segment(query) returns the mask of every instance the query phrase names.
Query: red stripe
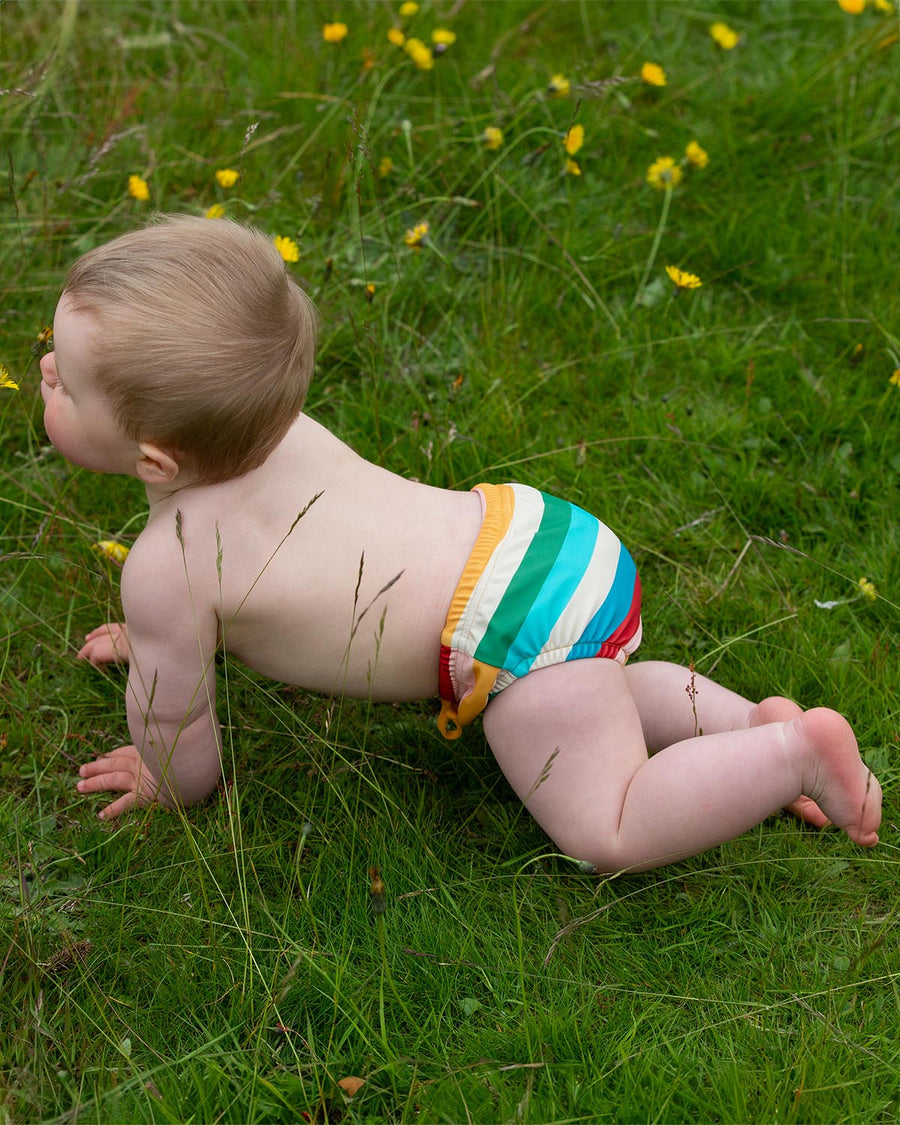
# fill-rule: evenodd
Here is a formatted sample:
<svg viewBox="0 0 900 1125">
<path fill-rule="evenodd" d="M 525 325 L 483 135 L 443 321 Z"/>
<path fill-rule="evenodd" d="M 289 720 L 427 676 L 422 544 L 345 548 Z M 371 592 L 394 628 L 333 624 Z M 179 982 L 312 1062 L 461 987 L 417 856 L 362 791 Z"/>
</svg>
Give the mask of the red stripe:
<svg viewBox="0 0 900 1125">
<path fill-rule="evenodd" d="M 600 657 L 615 657 L 621 650 L 634 636 L 640 623 L 641 615 L 641 596 L 642 592 L 640 578 L 636 575 L 634 591 L 630 608 L 625 618 L 618 628 L 614 631 L 600 647 L 596 655 Z"/>
<path fill-rule="evenodd" d="M 458 703 L 455 693 L 450 671 L 450 663 L 451 651 L 449 646 L 441 645 L 439 660 L 439 694 L 441 699 L 446 701 L 456 707 Z"/>
</svg>

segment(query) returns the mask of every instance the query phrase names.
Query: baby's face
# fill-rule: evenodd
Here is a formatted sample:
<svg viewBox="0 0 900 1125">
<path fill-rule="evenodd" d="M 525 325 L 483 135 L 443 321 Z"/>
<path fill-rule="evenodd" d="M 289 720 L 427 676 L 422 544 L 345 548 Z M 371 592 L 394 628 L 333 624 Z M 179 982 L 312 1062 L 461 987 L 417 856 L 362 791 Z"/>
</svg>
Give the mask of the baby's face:
<svg viewBox="0 0 900 1125">
<path fill-rule="evenodd" d="M 75 310 L 64 295 L 58 304 L 54 320 L 54 351 L 45 355 L 40 364 L 42 380 L 41 391 L 45 406 L 44 423 L 49 439 L 62 455 L 75 464 L 95 471 L 131 474 L 140 455 L 137 443 L 129 439 L 122 433 L 110 408 L 103 397 L 94 377 L 92 355 L 99 344 L 94 322 L 89 315 Z"/>
</svg>

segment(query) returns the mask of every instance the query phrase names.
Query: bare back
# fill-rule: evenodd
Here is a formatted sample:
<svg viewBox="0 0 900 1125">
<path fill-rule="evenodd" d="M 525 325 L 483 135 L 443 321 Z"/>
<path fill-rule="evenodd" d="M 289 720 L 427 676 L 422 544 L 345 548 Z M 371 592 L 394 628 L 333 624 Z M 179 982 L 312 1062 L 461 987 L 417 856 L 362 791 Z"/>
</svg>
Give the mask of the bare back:
<svg viewBox="0 0 900 1125">
<path fill-rule="evenodd" d="M 439 489 L 406 480 L 365 461 L 312 419 L 301 415 L 264 464 L 244 477 L 218 485 L 186 488 L 155 504 L 135 555 L 143 554 L 142 575 L 153 574 L 154 596 L 143 581 L 123 583 L 127 617 L 136 598 L 155 596 L 162 612 L 168 599 L 159 592 L 166 583 L 188 584 L 193 613 L 201 620 L 215 614 L 219 640 L 227 651 L 269 677 L 317 691 L 393 700 L 422 698 L 437 695 L 439 642 L 450 600 L 481 525 L 481 502 L 477 494 Z M 183 550 L 176 532 L 177 511 Z"/>
</svg>

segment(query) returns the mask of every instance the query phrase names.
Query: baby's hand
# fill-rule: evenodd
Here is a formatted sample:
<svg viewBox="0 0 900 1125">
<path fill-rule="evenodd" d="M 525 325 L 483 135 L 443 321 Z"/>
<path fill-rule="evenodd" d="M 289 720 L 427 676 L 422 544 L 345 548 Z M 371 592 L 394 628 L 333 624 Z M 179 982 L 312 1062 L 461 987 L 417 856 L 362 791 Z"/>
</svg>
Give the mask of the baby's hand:
<svg viewBox="0 0 900 1125">
<path fill-rule="evenodd" d="M 120 791 L 124 794 L 97 813 L 100 819 L 112 819 L 134 807 L 153 803 L 157 798 L 158 784 L 144 764 L 135 746 L 131 745 L 121 747 L 93 761 L 81 766 L 79 772 L 81 778 L 76 787 L 80 794 Z"/>
<path fill-rule="evenodd" d="M 85 659 L 98 667 L 115 662 L 129 663 L 129 647 L 127 627 L 124 623 L 109 622 L 94 629 L 85 637 L 85 643 L 77 654 L 77 659 Z"/>
</svg>

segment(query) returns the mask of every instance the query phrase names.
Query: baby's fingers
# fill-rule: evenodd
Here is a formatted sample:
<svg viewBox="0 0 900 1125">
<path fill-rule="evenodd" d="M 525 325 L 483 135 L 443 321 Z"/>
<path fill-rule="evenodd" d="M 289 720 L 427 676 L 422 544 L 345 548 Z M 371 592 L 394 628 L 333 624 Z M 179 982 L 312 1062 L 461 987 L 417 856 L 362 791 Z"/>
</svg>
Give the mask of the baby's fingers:
<svg viewBox="0 0 900 1125">
<path fill-rule="evenodd" d="M 135 746 L 121 746 L 107 752 L 90 761 L 83 763 L 79 768 L 79 776 L 84 777 L 90 777 L 103 772 L 108 772 L 113 769 L 131 769 L 132 774 L 140 763 L 140 759 Z"/>
<path fill-rule="evenodd" d="M 136 779 L 132 771 L 111 768 L 109 764 L 96 762 L 80 768 L 81 777 L 76 786 L 78 793 L 85 794 L 110 791 L 134 791 L 136 786 Z M 91 767 L 103 766 L 98 770 Z"/>
<path fill-rule="evenodd" d="M 127 654 L 128 644 L 128 636 L 127 627 L 124 623 L 116 622 L 106 622 L 88 632 L 85 636 L 85 644 L 102 644 L 107 645 L 114 649 L 123 651 Z"/>
<path fill-rule="evenodd" d="M 122 746 L 80 766 L 79 771 L 80 781 L 77 786 L 80 792 L 95 792 L 107 789 L 135 789 L 142 762 L 134 746 Z"/>
<path fill-rule="evenodd" d="M 107 820 L 113 819 L 134 808 L 136 802 L 134 793 L 130 792 L 125 794 L 109 804 L 98 812 L 98 819 Z"/>
<path fill-rule="evenodd" d="M 119 626 L 102 626 L 88 634 L 83 645 L 76 655 L 78 659 L 85 659 L 97 666 L 116 662 L 127 663 L 129 659 L 129 649 L 126 631 Z"/>
<path fill-rule="evenodd" d="M 126 759 L 125 768 L 117 768 L 117 761 L 121 766 L 121 760 L 114 754 L 80 766 L 80 779 L 75 786 L 81 795 L 104 792 L 119 792 L 123 794 L 97 813 L 100 819 L 112 819 L 133 808 L 137 800 L 137 778 Z"/>
<path fill-rule="evenodd" d="M 109 645 L 98 637 L 92 640 L 89 638 L 77 653 L 75 658 L 87 660 L 98 666 L 105 663 L 110 663 L 114 658 Z"/>
<path fill-rule="evenodd" d="M 119 628 L 118 623 L 112 622 L 107 622 L 93 629 L 85 636 L 85 640 L 89 641 L 98 637 L 107 635 Z"/>
</svg>

